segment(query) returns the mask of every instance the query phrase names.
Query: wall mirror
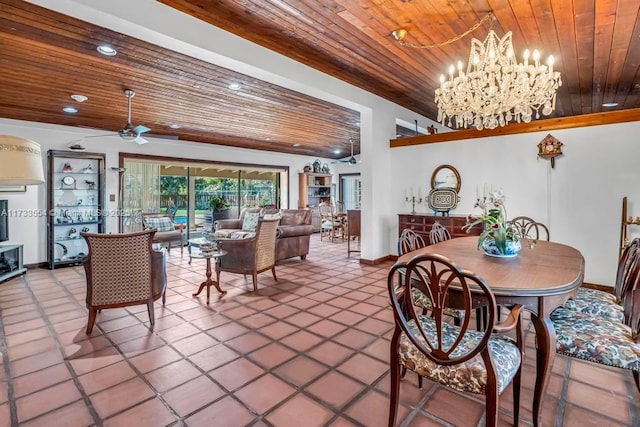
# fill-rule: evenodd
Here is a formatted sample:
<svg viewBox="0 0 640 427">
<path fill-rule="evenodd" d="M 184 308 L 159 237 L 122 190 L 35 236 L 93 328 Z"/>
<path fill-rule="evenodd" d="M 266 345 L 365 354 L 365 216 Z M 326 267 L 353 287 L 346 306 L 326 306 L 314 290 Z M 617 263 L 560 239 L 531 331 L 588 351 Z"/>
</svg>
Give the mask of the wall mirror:
<svg viewBox="0 0 640 427">
<path fill-rule="evenodd" d="M 461 187 L 461 180 L 460 175 L 456 168 L 450 165 L 445 164 L 437 167 L 434 171 L 431 178 L 431 186 L 432 190 L 442 188 L 452 188 L 459 192 Z"/>
</svg>

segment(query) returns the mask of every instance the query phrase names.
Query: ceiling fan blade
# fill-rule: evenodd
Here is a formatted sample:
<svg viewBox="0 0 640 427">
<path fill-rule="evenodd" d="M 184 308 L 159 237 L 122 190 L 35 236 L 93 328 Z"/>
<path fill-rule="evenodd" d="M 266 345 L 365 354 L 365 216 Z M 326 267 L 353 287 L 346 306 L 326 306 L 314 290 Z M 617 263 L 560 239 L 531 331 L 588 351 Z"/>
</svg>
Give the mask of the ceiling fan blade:
<svg viewBox="0 0 640 427">
<path fill-rule="evenodd" d="M 143 125 L 137 125 L 133 130 L 135 133 L 140 134 L 147 132 L 149 132 L 151 129 Z"/>
<path fill-rule="evenodd" d="M 140 145 L 147 144 L 145 143 L 149 143 L 150 142 L 141 136 L 139 134 L 134 141 L 136 143 Z"/>
<path fill-rule="evenodd" d="M 118 133 L 113 134 L 97 135 L 91 135 L 83 136 L 82 139 L 92 138 L 103 137 L 108 137 L 118 135 Z"/>
</svg>

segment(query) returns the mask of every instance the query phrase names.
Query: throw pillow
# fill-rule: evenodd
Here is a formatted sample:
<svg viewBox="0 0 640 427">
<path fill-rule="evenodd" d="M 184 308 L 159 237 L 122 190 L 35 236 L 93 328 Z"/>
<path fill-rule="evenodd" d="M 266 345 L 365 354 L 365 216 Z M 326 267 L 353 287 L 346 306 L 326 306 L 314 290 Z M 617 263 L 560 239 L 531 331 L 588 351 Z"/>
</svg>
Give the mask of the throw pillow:
<svg viewBox="0 0 640 427">
<path fill-rule="evenodd" d="M 150 217 L 146 219 L 147 227 L 152 229 L 156 229 L 157 232 L 171 231 L 174 230 L 173 224 L 169 218 L 165 217 Z"/>
<path fill-rule="evenodd" d="M 278 213 L 269 214 L 265 214 L 263 217 L 263 219 L 269 220 L 276 219 L 281 219 L 281 215 L 278 211 Z"/>
<path fill-rule="evenodd" d="M 259 217 L 259 213 L 257 212 L 253 213 L 251 212 L 247 212 L 244 216 L 242 227 L 243 232 L 244 231 L 255 232 L 257 228 Z"/>
</svg>

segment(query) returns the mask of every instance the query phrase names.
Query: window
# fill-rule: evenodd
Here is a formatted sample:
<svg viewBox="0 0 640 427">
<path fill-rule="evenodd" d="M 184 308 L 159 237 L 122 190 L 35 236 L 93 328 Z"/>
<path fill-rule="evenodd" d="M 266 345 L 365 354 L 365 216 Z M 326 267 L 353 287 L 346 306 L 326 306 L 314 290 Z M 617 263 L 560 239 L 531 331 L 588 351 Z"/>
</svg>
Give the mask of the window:
<svg viewBox="0 0 640 427">
<path fill-rule="evenodd" d="M 120 228 L 124 232 L 137 231 L 141 229 L 140 212 L 171 212 L 175 222 L 186 224 L 191 238 L 200 234 L 212 220 L 211 213 L 211 201 L 215 198 L 222 198 L 228 205 L 228 217 L 237 218 L 242 208 L 246 206 L 269 206 L 282 207 L 282 200 L 287 201 L 286 197 L 282 197 L 283 188 L 282 183 L 288 181 L 288 167 L 224 164 L 219 163 L 174 161 L 166 158 L 142 157 L 127 157 L 123 154 L 121 161 L 125 170 L 121 173 L 120 192 L 120 206 L 123 212 Z"/>
</svg>

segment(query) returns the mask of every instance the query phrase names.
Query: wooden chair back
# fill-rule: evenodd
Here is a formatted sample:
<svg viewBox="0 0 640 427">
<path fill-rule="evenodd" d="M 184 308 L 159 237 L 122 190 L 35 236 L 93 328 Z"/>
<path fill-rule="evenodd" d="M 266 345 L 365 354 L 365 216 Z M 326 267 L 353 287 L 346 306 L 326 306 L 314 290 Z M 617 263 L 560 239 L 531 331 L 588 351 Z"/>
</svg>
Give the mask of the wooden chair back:
<svg viewBox="0 0 640 427">
<path fill-rule="evenodd" d="M 432 245 L 443 241 L 450 240 L 452 237 L 448 229 L 441 225 L 437 220 L 433 225 L 429 233 L 429 238 Z"/>
<path fill-rule="evenodd" d="M 519 216 L 512 219 L 510 223 L 515 227 L 518 232 L 519 237 L 537 240 L 544 240 L 549 241 L 550 237 L 548 227 L 542 223 L 536 221 L 529 217 L 523 216 Z"/>
<path fill-rule="evenodd" d="M 446 257 L 436 254 L 425 254 L 413 258 L 406 264 L 397 264 L 392 267 L 388 276 L 388 287 L 396 325 L 396 329 L 406 334 L 418 350 L 435 363 L 442 365 L 458 364 L 470 359 L 484 350 L 493 331 L 496 315 L 496 299 L 486 283 L 472 272 L 461 270 Z M 422 311 L 417 312 L 413 304 L 405 304 L 406 301 L 411 301 L 412 289 L 416 288 L 429 298 L 431 306 L 431 317 L 435 324 L 435 339 L 431 340 L 418 321 L 409 326 L 409 320 L 416 319 Z M 464 336 L 469 328 L 475 308 L 487 306 L 487 320 L 482 337 L 473 347 L 464 349 L 459 347 Z M 451 319 L 445 312 L 447 308 L 459 309 L 465 312 L 459 329 L 455 337 L 446 336 L 443 332 L 448 329 L 442 325 Z M 397 283 L 401 283 L 401 289 L 397 288 Z"/>
<path fill-rule="evenodd" d="M 640 238 L 635 238 L 625 247 L 619 260 L 618 265 L 614 289 L 615 295 L 619 303 L 623 301 L 625 294 L 629 289 L 628 289 L 632 281 L 631 275 L 634 265 L 638 263 L 637 259 L 640 257 Z"/>
<path fill-rule="evenodd" d="M 400 256 L 417 249 L 425 247 L 426 245 L 423 238 L 412 230 L 407 228 L 402 230 L 401 234 L 398 240 L 398 255 Z"/>
</svg>

